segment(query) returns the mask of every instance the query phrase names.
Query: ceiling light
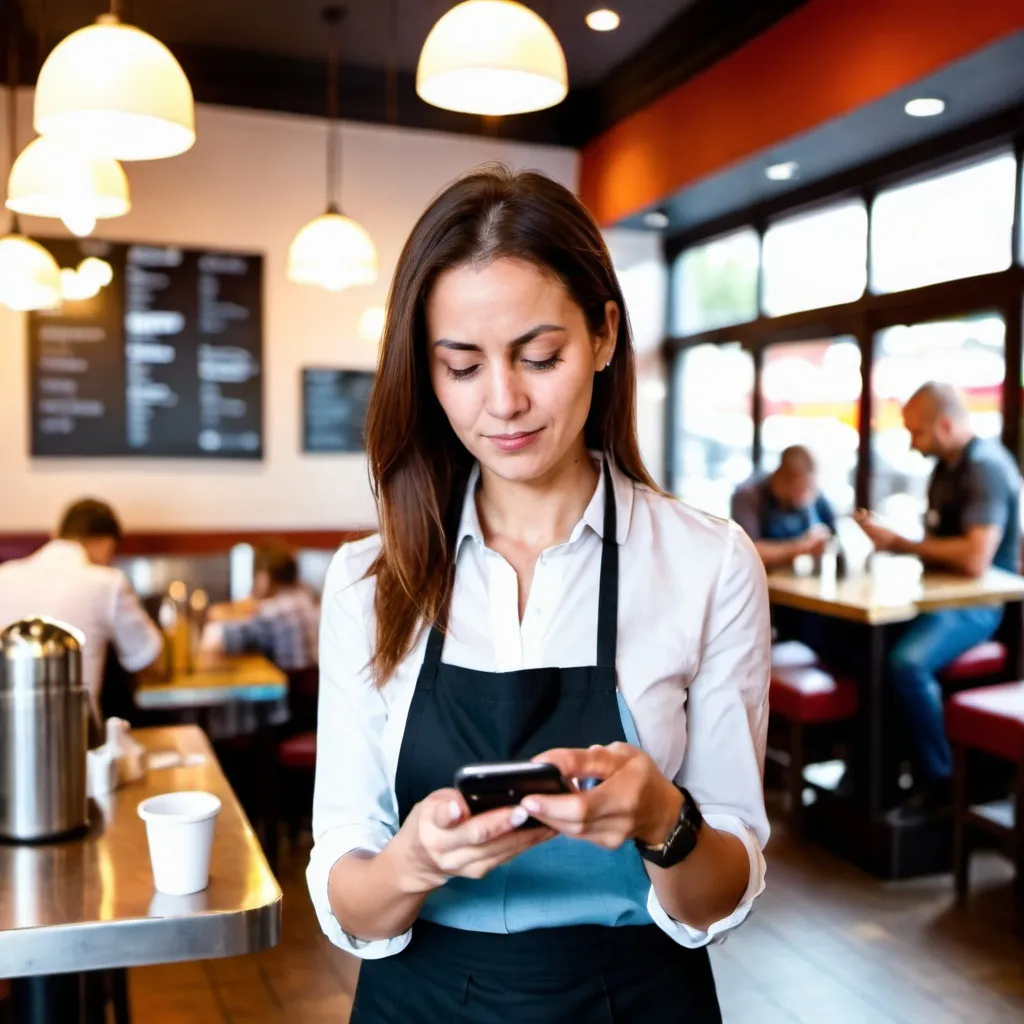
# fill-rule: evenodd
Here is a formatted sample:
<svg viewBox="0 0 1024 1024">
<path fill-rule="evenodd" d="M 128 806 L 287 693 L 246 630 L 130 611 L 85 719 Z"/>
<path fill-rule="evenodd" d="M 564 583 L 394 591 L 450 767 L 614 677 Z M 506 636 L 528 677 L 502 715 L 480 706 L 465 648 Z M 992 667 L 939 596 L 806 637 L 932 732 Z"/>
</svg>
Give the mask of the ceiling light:
<svg viewBox="0 0 1024 1024">
<path fill-rule="evenodd" d="M 288 250 L 287 278 L 296 283 L 319 286 L 331 291 L 340 291 L 349 287 L 372 284 L 377 280 L 377 253 L 369 234 L 356 220 L 342 214 L 334 198 L 338 188 L 336 179 L 340 165 L 337 95 L 340 37 L 337 29 L 344 12 L 339 7 L 327 7 L 322 13 L 323 20 L 332 31 L 333 39 L 329 50 L 326 99 L 328 116 L 327 173 L 328 206 L 326 212 L 306 223 L 298 232 Z"/>
<path fill-rule="evenodd" d="M 87 213 L 98 219 L 124 216 L 131 208 L 127 178 L 119 163 L 113 159 L 96 157 L 49 137 L 39 137 L 29 143 L 17 158 L 10 173 L 6 205 L 11 210 L 27 215 L 49 218 L 59 218 L 69 211 Z"/>
<path fill-rule="evenodd" d="M 93 297 L 99 292 L 101 287 L 96 279 L 81 274 L 72 268 L 62 268 L 60 272 L 61 292 L 63 299 L 69 301 L 82 301 Z"/>
<path fill-rule="evenodd" d="M 666 228 L 669 224 L 669 218 L 667 214 L 659 210 L 655 210 L 644 214 L 642 219 L 645 226 L 653 229 L 660 230 Z"/>
<path fill-rule="evenodd" d="M 109 262 L 97 257 L 90 256 L 81 261 L 77 268 L 78 276 L 93 280 L 100 288 L 105 287 L 113 281 L 113 269 Z"/>
<path fill-rule="evenodd" d="M 61 303 L 60 269 L 55 259 L 44 247 L 22 235 L 16 225 L 13 231 L 0 239 L 0 303 L 16 311 L 26 311 L 58 308 Z"/>
<path fill-rule="evenodd" d="M 440 18 L 432 28 L 420 53 L 416 78 L 416 91 L 423 100 L 438 107 L 466 113 L 495 116 L 516 114 L 548 108 L 560 103 L 568 92 L 568 76 L 564 54 L 555 34 L 540 16 L 516 0 L 463 0 Z"/>
<path fill-rule="evenodd" d="M 765 174 L 768 179 L 774 181 L 786 181 L 791 180 L 797 177 L 799 172 L 799 165 L 794 161 L 786 161 L 770 165 L 765 170 Z"/>
<path fill-rule="evenodd" d="M 620 18 L 617 12 L 609 9 L 597 9 L 586 15 L 586 24 L 593 30 L 599 32 L 607 32 L 616 29 L 620 23 Z"/>
<path fill-rule="evenodd" d="M 176 59 L 162 43 L 137 28 L 122 23 L 114 13 L 101 15 L 96 22 L 67 36 L 51 52 L 40 71 L 35 91 L 34 124 L 39 135 L 50 135 L 89 152 L 119 160 L 144 160 L 175 156 L 189 149 L 195 142 L 193 94 L 188 81 Z"/>
<path fill-rule="evenodd" d="M 913 117 L 930 117 L 942 114 L 946 108 L 945 100 L 933 97 L 914 98 L 907 102 L 904 108 L 906 114 Z"/>
<path fill-rule="evenodd" d="M 376 252 L 369 234 L 358 222 L 341 214 L 337 208 L 333 208 L 304 225 L 291 243 L 288 256 L 288 279 L 296 283 L 320 286 L 331 291 L 340 291 L 349 287 L 374 283 L 377 277 Z"/>
</svg>

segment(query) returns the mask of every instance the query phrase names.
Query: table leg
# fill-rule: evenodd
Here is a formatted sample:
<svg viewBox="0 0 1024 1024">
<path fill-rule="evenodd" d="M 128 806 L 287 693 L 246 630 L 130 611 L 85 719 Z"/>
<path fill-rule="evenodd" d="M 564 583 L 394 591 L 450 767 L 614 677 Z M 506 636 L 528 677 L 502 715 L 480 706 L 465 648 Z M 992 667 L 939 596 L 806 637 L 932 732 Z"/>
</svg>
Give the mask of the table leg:
<svg viewBox="0 0 1024 1024">
<path fill-rule="evenodd" d="M 53 1024 L 58 1021 L 73 1024 L 82 1020 L 83 1002 L 83 976 L 79 974 L 60 974 L 11 979 L 11 1024 Z"/>
<path fill-rule="evenodd" d="M 863 738 L 864 748 L 861 753 L 863 774 L 859 786 L 866 799 L 871 818 L 880 817 L 884 809 L 884 771 L 886 762 L 884 746 L 885 646 L 885 628 L 880 625 L 871 625 L 869 629 L 868 658 L 866 667 L 865 686 L 863 690 L 867 703 L 863 720 L 865 727 Z"/>
</svg>

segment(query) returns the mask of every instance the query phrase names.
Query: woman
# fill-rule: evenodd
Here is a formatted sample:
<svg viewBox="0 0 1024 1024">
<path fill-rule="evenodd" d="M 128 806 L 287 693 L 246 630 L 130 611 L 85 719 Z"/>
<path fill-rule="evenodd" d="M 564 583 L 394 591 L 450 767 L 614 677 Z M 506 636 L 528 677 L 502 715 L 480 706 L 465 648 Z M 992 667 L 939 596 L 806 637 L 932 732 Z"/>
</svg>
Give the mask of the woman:
<svg viewBox="0 0 1024 1024">
<path fill-rule="evenodd" d="M 712 1022 L 721 1020 L 705 945 L 741 921 L 763 887 L 762 847 L 769 834 L 761 791 L 769 661 L 769 621 L 763 569 L 751 544 L 736 525 L 701 514 L 657 492 L 642 463 L 635 433 L 635 366 L 623 298 L 598 228 L 570 191 L 540 175 L 485 168 L 454 183 L 425 212 L 406 243 L 393 281 L 379 369 L 367 421 L 367 449 L 380 514 L 381 534 L 341 548 L 328 573 L 323 605 L 318 753 L 310 888 L 323 928 L 333 942 L 363 958 L 352 1022 Z M 566 778 L 601 780 L 598 785 L 472 816 L 451 779 L 467 763 L 532 759 L 554 763 Z M 544 827 L 521 828 L 529 815 Z"/>
</svg>

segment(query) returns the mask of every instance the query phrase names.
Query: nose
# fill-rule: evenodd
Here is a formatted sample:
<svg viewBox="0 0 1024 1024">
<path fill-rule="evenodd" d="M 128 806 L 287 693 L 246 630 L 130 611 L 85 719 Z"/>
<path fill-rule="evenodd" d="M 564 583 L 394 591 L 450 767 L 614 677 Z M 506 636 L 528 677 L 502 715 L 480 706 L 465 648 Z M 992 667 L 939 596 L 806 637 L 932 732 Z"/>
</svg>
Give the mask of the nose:
<svg viewBox="0 0 1024 1024">
<path fill-rule="evenodd" d="M 511 422 L 528 410 L 530 404 L 522 378 L 513 366 L 503 363 L 495 363 L 490 371 L 488 381 L 489 385 L 486 406 L 486 411 L 493 419 L 504 422 Z"/>
</svg>

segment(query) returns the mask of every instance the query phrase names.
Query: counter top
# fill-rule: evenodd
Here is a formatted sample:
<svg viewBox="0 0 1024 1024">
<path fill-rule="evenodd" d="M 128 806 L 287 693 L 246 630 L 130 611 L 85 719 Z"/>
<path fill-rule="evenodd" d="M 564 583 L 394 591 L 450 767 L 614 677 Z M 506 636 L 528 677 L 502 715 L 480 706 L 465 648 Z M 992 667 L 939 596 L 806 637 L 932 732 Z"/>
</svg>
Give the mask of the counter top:
<svg viewBox="0 0 1024 1024">
<path fill-rule="evenodd" d="M 36 845 L 0 844 L 0 978 L 126 967 L 248 954 L 277 945 L 281 930 L 281 892 L 254 833 L 201 730 L 192 725 L 134 731 L 132 735 L 159 759 L 167 754 L 179 761 L 177 767 L 151 768 L 142 780 L 123 787 L 91 806 L 93 818 L 89 833 L 81 838 Z M 216 794 L 223 804 L 215 829 L 209 888 L 199 894 L 181 897 L 163 896 L 154 890 L 144 824 L 137 815 L 137 805 L 149 796 L 185 789 L 201 789 Z"/>
</svg>

